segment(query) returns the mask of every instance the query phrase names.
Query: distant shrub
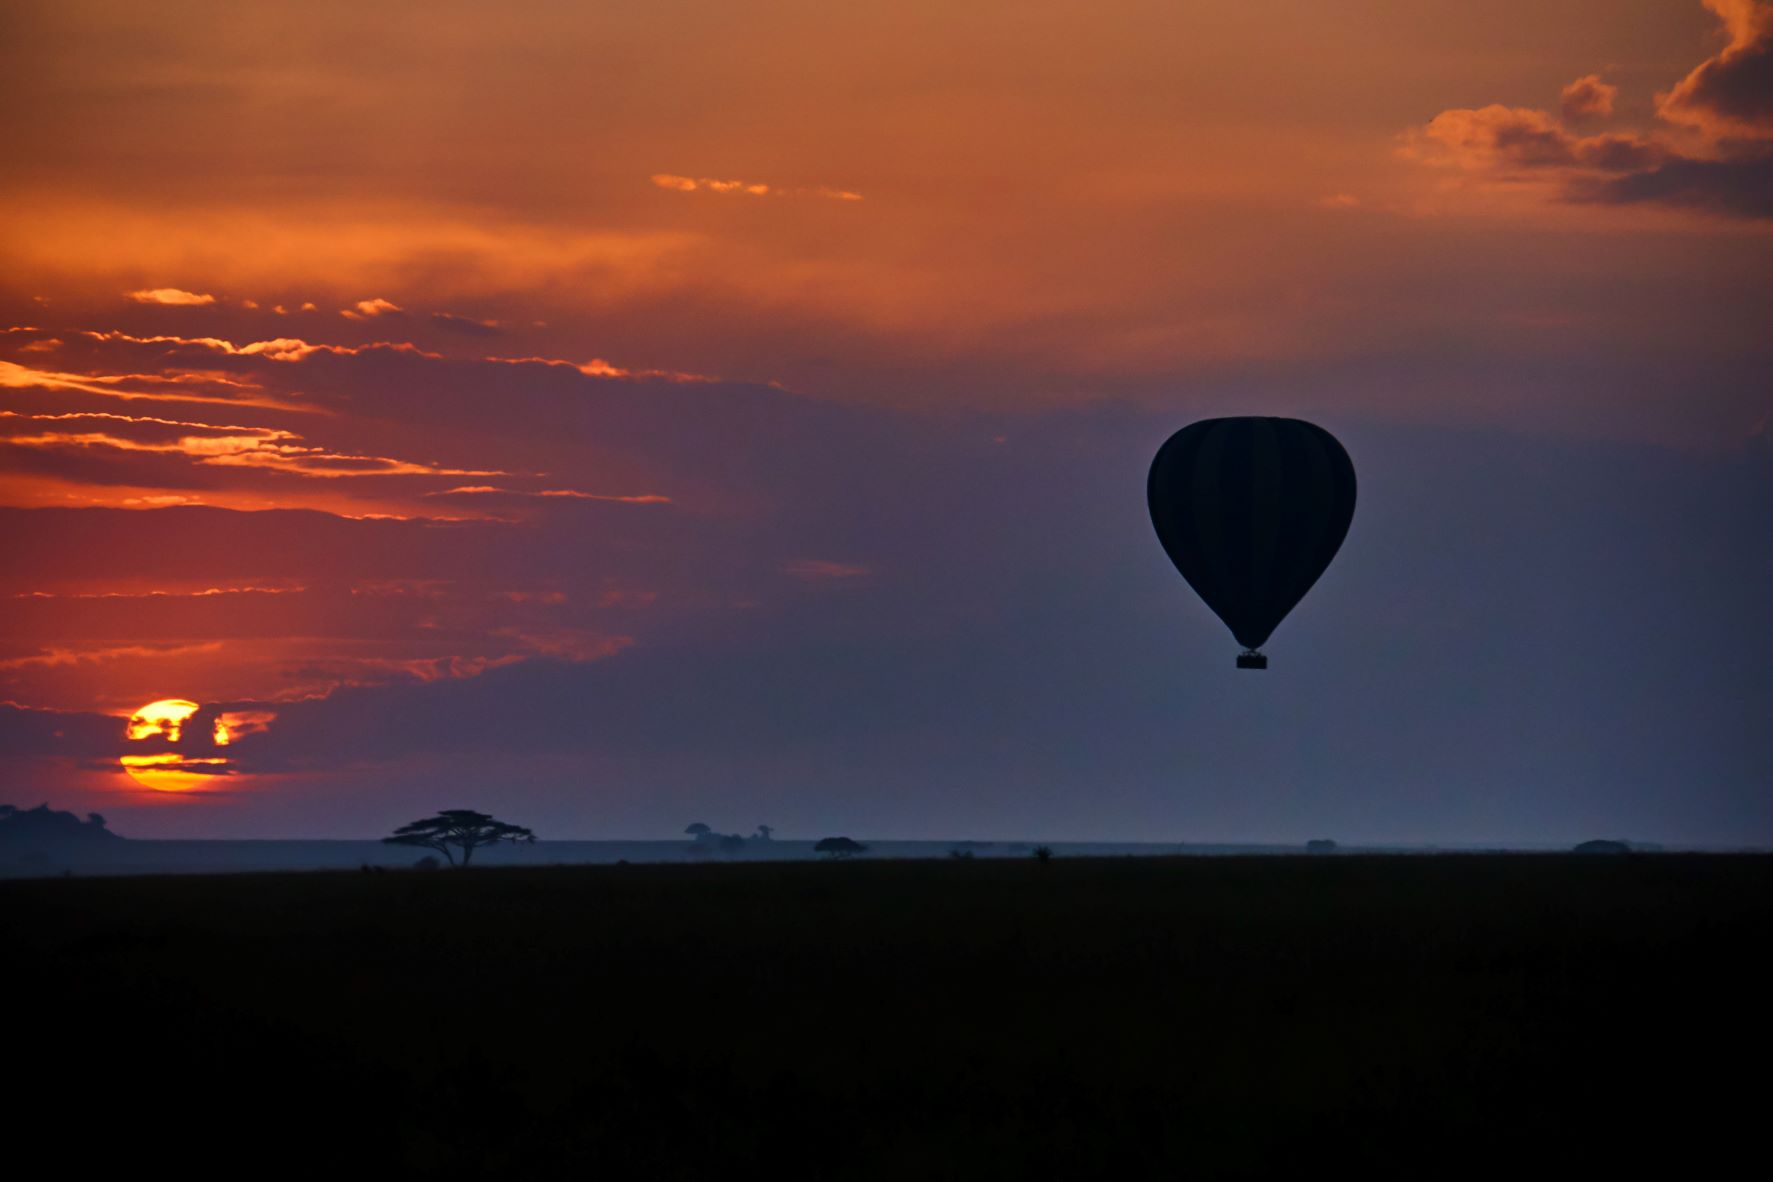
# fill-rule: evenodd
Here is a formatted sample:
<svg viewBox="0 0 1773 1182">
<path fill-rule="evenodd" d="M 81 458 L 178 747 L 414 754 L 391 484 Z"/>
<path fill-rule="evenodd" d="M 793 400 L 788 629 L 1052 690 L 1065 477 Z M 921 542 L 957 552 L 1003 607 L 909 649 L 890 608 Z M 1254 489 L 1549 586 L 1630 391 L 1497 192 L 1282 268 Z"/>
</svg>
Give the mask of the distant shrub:
<svg viewBox="0 0 1773 1182">
<path fill-rule="evenodd" d="M 439 859 L 431 855 L 426 855 L 417 860 L 413 865 L 413 869 L 424 871 L 432 871 L 440 869 L 442 865 Z"/>
<path fill-rule="evenodd" d="M 949 850 L 949 858 L 956 860 L 973 860 L 975 856 L 974 851 L 970 849 L 958 848 L 954 848 Z"/>
<path fill-rule="evenodd" d="M 1626 854 L 1631 852 L 1631 847 L 1624 841 L 1601 839 L 1596 839 L 1583 842 L 1573 847 L 1573 852 L 1588 854 Z"/>
<path fill-rule="evenodd" d="M 1053 856 L 1053 850 L 1048 846 L 1042 845 L 1034 848 L 1033 853 L 1034 858 L 1039 862 L 1043 864 L 1050 862 Z"/>
<path fill-rule="evenodd" d="M 814 851 L 835 858 L 843 858 L 866 852 L 868 847 L 845 836 L 836 836 L 822 839 L 815 844 Z"/>
<path fill-rule="evenodd" d="M 735 834 L 726 834 L 719 837 L 718 847 L 722 853 L 736 853 L 742 851 L 747 843 L 743 837 Z"/>
<path fill-rule="evenodd" d="M 1313 839 L 1306 842 L 1305 849 L 1308 854 L 1320 855 L 1335 853 L 1339 845 L 1332 839 Z"/>
</svg>

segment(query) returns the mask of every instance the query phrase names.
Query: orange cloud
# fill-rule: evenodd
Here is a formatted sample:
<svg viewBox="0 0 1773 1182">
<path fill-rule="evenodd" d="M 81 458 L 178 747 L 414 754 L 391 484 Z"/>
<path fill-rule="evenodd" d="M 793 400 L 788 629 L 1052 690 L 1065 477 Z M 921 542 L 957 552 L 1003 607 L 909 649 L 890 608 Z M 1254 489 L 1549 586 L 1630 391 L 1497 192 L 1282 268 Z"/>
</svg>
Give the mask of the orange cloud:
<svg viewBox="0 0 1773 1182">
<path fill-rule="evenodd" d="M 0 660 L 0 672 L 36 667 L 54 667 L 103 663 L 134 658 L 162 659 L 172 657 L 214 653 L 223 647 L 219 640 L 192 644 L 138 645 L 116 646 L 89 649 L 55 648 L 33 655 Z"/>
<path fill-rule="evenodd" d="M 217 404 L 312 412 L 315 408 L 253 395 L 230 396 L 206 395 L 184 390 L 168 392 L 126 388 L 121 383 L 132 382 L 153 383 L 167 381 L 161 375 L 91 375 L 42 370 L 0 360 L 0 388 L 65 390 L 127 401 L 141 400 Z"/>
<path fill-rule="evenodd" d="M 489 485 L 463 486 L 426 493 L 427 497 L 491 496 L 549 498 L 564 498 L 639 505 L 669 504 L 673 501 L 672 497 L 654 494 L 623 495 L 590 493 L 572 489 L 546 489 L 534 491 L 515 490 Z"/>
<path fill-rule="evenodd" d="M 101 446 L 124 450 L 183 454 L 204 460 L 218 460 L 223 456 L 258 447 L 271 440 L 298 438 L 290 433 L 270 430 L 257 430 L 250 434 L 205 437 L 187 436 L 171 442 L 146 442 L 103 433 L 46 432 L 35 435 L 12 436 L 0 441 L 12 446 L 33 447 L 86 447 Z"/>
<path fill-rule="evenodd" d="M 527 654 L 563 661 L 584 662 L 606 658 L 633 646 L 634 638 L 623 635 L 609 635 L 582 629 L 537 630 L 516 628 L 494 629 L 493 635 L 509 638 L 522 646 Z"/>
<path fill-rule="evenodd" d="M 216 431 L 250 433 L 260 428 L 213 424 L 148 416 L 136 416 L 94 411 L 70 412 L 47 414 L 23 414 L 11 411 L 0 411 L 0 418 L 26 418 L 38 421 L 96 420 L 140 424 L 193 428 Z M 289 438 L 300 438 L 290 434 Z"/>
<path fill-rule="evenodd" d="M 211 337 L 187 337 L 171 335 L 138 336 L 119 331 L 86 331 L 82 334 L 100 342 L 120 342 L 136 344 L 170 344 L 203 348 L 229 355 L 263 356 L 270 360 L 289 362 L 299 361 L 320 352 L 352 356 L 379 350 L 407 352 L 434 359 L 443 355 L 424 350 L 409 342 L 379 341 L 359 346 L 315 344 L 296 338 L 277 338 L 236 345 L 224 339 Z"/>
<path fill-rule="evenodd" d="M 0 699 L 104 703 L 128 709 L 177 687 L 180 697 L 221 703 L 221 718 L 234 743 L 257 730 L 255 717 L 276 701 L 323 694 L 337 685 L 462 676 L 532 656 L 590 658 L 617 642 L 589 623 L 597 607 L 594 588 L 573 604 L 549 587 L 519 601 L 476 579 L 461 580 L 463 567 L 447 578 L 364 580 L 324 576 L 313 586 L 225 585 L 202 590 L 202 583 L 174 592 L 137 588 L 128 591 L 76 581 L 66 591 L 10 593 L 0 628 Z M 321 527 L 331 537 L 348 539 L 359 529 L 445 549 L 472 541 L 462 527 L 359 525 Z M 188 515 L 113 521 L 129 535 L 170 528 L 201 549 L 201 523 L 226 520 L 206 509 Z M 316 527 L 304 514 L 242 520 L 238 527 L 255 534 Z M 196 553 L 161 560 L 162 575 L 202 560 Z M 122 571 L 131 564 L 94 556 L 93 568 Z M 15 585 L 41 577 L 35 571 L 9 570 Z M 471 530 L 488 542 L 494 534 Z"/>
<path fill-rule="evenodd" d="M 475 519 L 471 514 L 418 513 L 409 494 L 366 494 L 357 490 L 343 491 L 338 481 L 306 481 L 286 487 L 223 486 L 172 490 L 162 484 L 122 483 L 96 483 L 84 478 L 36 472 L 15 474 L 0 467 L 0 506 L 23 508 L 73 507 L 130 510 L 201 507 L 248 512 L 301 509 L 344 520 L 410 520 L 455 521 Z"/>
<path fill-rule="evenodd" d="M 671 497 L 656 494 L 618 495 L 593 494 L 570 489 L 542 489 L 536 495 L 543 497 L 558 497 L 607 501 L 634 504 L 665 504 L 672 503 Z"/>
<path fill-rule="evenodd" d="M 1402 152 L 1407 157 L 1505 181 L 1541 183 L 1566 200 L 1605 205 L 1649 204 L 1745 218 L 1773 218 L 1773 5 L 1762 0 L 1705 0 L 1706 6 L 1723 20 L 1729 43 L 1722 52 L 1698 66 L 1668 94 L 1659 96 L 1658 117 L 1701 136 L 1648 133 L 1577 136 L 1545 111 L 1500 105 L 1447 110 L 1405 136 Z M 1610 113 L 1617 90 L 1591 74 L 1563 88 L 1563 113 L 1570 119 Z"/>
<path fill-rule="evenodd" d="M 0 412 L 1 417 L 36 421 L 96 418 L 135 424 L 169 425 L 207 433 L 180 435 L 171 439 L 138 439 L 108 431 L 49 431 L 0 437 L 0 444 L 18 447 L 50 449 L 89 448 L 181 455 L 203 464 L 265 468 L 308 477 L 331 478 L 396 475 L 459 476 L 495 476 L 507 474 L 497 469 L 451 468 L 388 457 L 342 453 L 301 443 L 303 437 L 288 430 L 252 427 L 228 427 L 155 418 L 93 414 L 34 415 Z"/>
<path fill-rule="evenodd" d="M 276 398 L 253 395 L 307 379 L 279 372 L 318 356 L 400 355 L 455 367 L 531 365 L 569 371 L 580 380 L 707 382 L 705 375 L 621 367 L 597 357 L 583 363 L 552 357 L 444 357 L 402 341 L 343 346 L 288 337 L 244 342 L 216 336 L 86 329 L 69 352 L 87 364 L 34 368 L 20 360 L 0 369 L 0 385 L 36 390 L 34 398 L 9 410 L 0 401 L 0 445 L 16 460 L 0 479 L 0 504 L 22 507 L 64 505 L 146 508 L 203 505 L 235 509 L 309 508 L 340 516 L 509 521 L 526 520 L 571 503 L 647 506 L 669 505 L 673 499 L 648 489 L 588 491 L 561 473 L 543 487 L 542 473 L 559 470 L 560 456 L 528 456 L 539 444 L 519 436 L 512 456 L 484 452 L 495 441 L 431 435 L 448 459 L 411 455 L 400 434 L 377 420 L 359 424 L 354 414 L 364 403 L 333 392 L 346 371 L 332 370 L 299 408 L 326 417 L 325 437 L 309 439 L 306 426 L 280 417 L 261 424 L 238 412 L 247 405 L 280 406 Z M 64 389 L 112 398 L 145 397 L 226 404 L 232 413 L 135 413 L 78 402 L 64 409 L 41 391 Z M 112 356 L 126 357 L 116 369 L 173 365 L 157 373 L 91 373 Z M 201 387 L 207 380 L 229 385 L 225 399 Z M 623 469 L 620 480 L 651 481 L 644 470 Z M 461 372 L 446 381 L 472 381 Z M 196 353 L 230 360 L 198 360 Z"/>
<path fill-rule="evenodd" d="M 1450 109 L 1439 114 L 1406 142 L 1405 153 L 1415 158 L 1472 171 L 1558 167 L 1622 171 L 1653 166 L 1669 156 L 1667 149 L 1645 137 L 1611 134 L 1576 137 L 1544 111 L 1493 104 L 1480 109 Z"/>
<path fill-rule="evenodd" d="M 175 288 L 158 288 L 126 292 L 128 298 L 140 303 L 176 306 L 197 306 L 213 304 L 216 300 L 213 295 L 195 293 Z"/>
<path fill-rule="evenodd" d="M 266 732 L 278 716 L 275 710 L 236 710 L 223 712 L 217 717 L 213 730 L 213 740 L 217 746 L 227 746 L 253 734 Z"/>
<path fill-rule="evenodd" d="M 595 358 L 583 363 L 532 355 L 524 357 L 487 356 L 481 359 L 488 362 L 513 365 L 535 364 L 571 368 L 589 377 L 629 379 L 636 378 L 660 379 L 680 383 L 713 383 L 723 379 L 702 374 L 660 369 L 633 369 L 617 366 L 600 358 Z"/>
<path fill-rule="evenodd" d="M 174 590 L 153 589 L 134 591 L 76 592 L 55 592 L 35 591 L 14 593 L 10 598 L 21 599 L 68 599 L 72 600 L 105 599 L 168 599 L 201 598 L 230 595 L 270 595 L 298 593 L 307 589 L 301 585 L 276 585 L 211 587 L 194 590 Z"/>
<path fill-rule="evenodd" d="M 397 475 L 459 476 L 500 476 L 508 474 L 498 469 L 449 468 L 379 456 L 338 453 L 315 447 L 301 447 L 278 444 L 261 444 L 202 456 L 199 462 L 221 465 L 265 468 L 309 477 L 326 478 Z"/>
<path fill-rule="evenodd" d="M 690 193 L 704 191 L 719 194 L 737 193 L 753 196 L 811 196 L 844 201 L 862 201 L 862 195 L 852 191 L 825 186 L 783 188 L 764 183 L 659 173 L 651 176 L 650 180 L 655 186 L 672 191 Z"/>
<path fill-rule="evenodd" d="M 415 273 L 425 277 L 427 295 L 444 307 L 449 299 L 479 300 L 499 291 L 530 292 L 547 279 L 596 280 L 599 302 L 678 285 L 682 277 L 675 265 L 689 250 L 707 245 L 706 236 L 679 229 L 585 229 L 535 224 L 531 219 L 492 220 L 460 216 L 419 200 L 393 208 L 307 202 L 293 209 L 204 199 L 171 211 L 106 195 L 70 198 L 0 187 L 0 219 L 9 229 L 4 253 L 9 273 L 107 285 L 143 271 L 176 268 L 201 274 L 216 288 L 289 291 L 304 288 L 317 294 L 298 305 L 285 299 L 286 312 L 313 312 L 329 298 L 358 315 L 355 292 L 413 284 Z"/>
<path fill-rule="evenodd" d="M 1666 120 L 1696 127 L 1714 136 L 1773 137 L 1773 5 L 1762 0 L 1704 0 L 1706 6 L 1722 20 L 1728 43 L 1723 50 L 1694 69 L 1668 93 L 1659 97 L 1658 112 Z"/>
<path fill-rule="evenodd" d="M 353 309 L 341 310 L 341 315 L 351 320 L 364 320 L 384 315 L 401 313 L 403 309 L 389 300 L 378 298 L 357 301 Z"/>
<path fill-rule="evenodd" d="M 1563 88 L 1561 95 L 1561 114 L 1567 120 L 1594 117 L 1604 117 L 1612 115 L 1618 88 L 1605 82 L 1598 74 L 1590 74 L 1574 81 Z"/>
</svg>

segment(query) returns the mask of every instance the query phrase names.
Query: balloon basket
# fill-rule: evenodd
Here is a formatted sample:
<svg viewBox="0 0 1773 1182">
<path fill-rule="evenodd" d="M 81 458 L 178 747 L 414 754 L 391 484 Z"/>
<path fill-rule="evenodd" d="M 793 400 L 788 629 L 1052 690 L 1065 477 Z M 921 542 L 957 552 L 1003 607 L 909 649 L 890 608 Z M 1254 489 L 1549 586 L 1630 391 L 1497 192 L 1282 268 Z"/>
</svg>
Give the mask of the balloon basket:
<svg viewBox="0 0 1773 1182">
<path fill-rule="evenodd" d="M 1266 669 L 1268 665 L 1267 657 L 1263 654 L 1252 650 L 1239 654 L 1236 660 L 1236 668 L 1241 669 Z"/>
</svg>

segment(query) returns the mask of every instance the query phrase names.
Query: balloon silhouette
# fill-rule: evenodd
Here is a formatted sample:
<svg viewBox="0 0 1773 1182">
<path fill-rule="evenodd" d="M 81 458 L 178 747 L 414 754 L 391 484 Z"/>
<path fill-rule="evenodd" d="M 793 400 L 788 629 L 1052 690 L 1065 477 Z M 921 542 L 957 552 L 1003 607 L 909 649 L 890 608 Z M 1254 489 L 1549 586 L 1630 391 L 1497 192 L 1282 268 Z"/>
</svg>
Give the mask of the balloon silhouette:
<svg viewBox="0 0 1773 1182">
<path fill-rule="evenodd" d="M 1241 417 L 1204 420 L 1178 430 L 1159 450 L 1150 469 L 1147 491 L 1151 519 L 1164 549 L 1183 577 L 1247 650 L 1236 659 L 1238 668 L 1266 668 L 1266 657 L 1257 651 L 1321 576 L 1337 552 L 1350 526 L 1356 498 L 1356 476 L 1346 451 L 1330 433 L 1310 423 L 1287 418 Z"/>
</svg>

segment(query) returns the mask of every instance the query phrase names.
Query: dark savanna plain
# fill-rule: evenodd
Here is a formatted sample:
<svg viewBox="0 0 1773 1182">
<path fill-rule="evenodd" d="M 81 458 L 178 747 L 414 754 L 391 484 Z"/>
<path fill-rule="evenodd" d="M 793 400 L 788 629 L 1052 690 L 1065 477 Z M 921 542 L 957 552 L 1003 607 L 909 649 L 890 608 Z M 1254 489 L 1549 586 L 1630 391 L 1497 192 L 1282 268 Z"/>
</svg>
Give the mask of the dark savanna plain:
<svg viewBox="0 0 1773 1182">
<path fill-rule="evenodd" d="M 1764 1158 L 1773 823 L 1773 3 L 1768 0 L 855 0 L 662 0 L 658 3 L 12 0 L 0 7 L 0 881 L 9 1164 L 85 1176 L 957 1178 L 1713 1176 Z M 424 844 L 445 833 L 509 838 L 480 850 Z"/>
<path fill-rule="evenodd" d="M 1773 1050 L 1765 1003 L 1764 942 L 1773 918 L 1773 860 L 1763 856 L 1448 855 L 866 862 L 484 869 L 465 873 L 366 873 L 14 882 L 3 889 L 15 1093 L 10 1126 L 97 1167 L 160 1159 L 448 1177 L 535 1177 L 569 1168 L 622 1177 L 700 1178 L 757 1172 L 830 1177 L 1260 1177 L 1326 1168 L 1395 1177 L 1585 1176 L 1606 1168 L 1712 1172 L 1754 1155 L 1765 1121 L 1759 1067 Z"/>
</svg>

